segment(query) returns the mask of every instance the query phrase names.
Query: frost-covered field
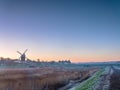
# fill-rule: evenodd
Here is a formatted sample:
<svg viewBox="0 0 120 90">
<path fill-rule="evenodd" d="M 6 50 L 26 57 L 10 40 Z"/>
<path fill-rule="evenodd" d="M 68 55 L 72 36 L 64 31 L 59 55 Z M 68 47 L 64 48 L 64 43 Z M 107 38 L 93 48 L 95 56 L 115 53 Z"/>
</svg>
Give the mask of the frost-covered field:
<svg viewBox="0 0 120 90">
<path fill-rule="evenodd" d="M 75 85 L 75 86 L 68 90 L 105 90 L 103 89 L 107 90 L 106 89 L 108 90 L 110 86 L 110 76 L 111 76 L 113 72 L 110 66 L 109 66 L 102 68 L 92 75 L 91 77 L 84 81 Z"/>
<path fill-rule="evenodd" d="M 0 64 L 0 90 L 99 90 L 108 89 L 110 86 L 110 77 L 114 72 L 114 68 L 113 70 L 112 65 L 102 64 L 65 64 L 53 63 L 55 64 L 47 63 L 42 64 L 40 63 L 15 63 L 17 64 L 11 63 L 13 64 Z M 113 67 L 119 69 L 118 65 Z"/>
<path fill-rule="evenodd" d="M 87 80 L 82 83 L 77 87 L 76 86 L 75 90 L 93 90 L 93 87 L 94 89 L 96 84 L 100 78 L 100 76 L 104 73 L 104 69 L 102 69 L 98 71 L 93 75 L 91 76 L 93 77 L 91 77 Z"/>
<path fill-rule="evenodd" d="M 69 68 L 59 67 L 39 67 L 35 68 L 5 68 L 0 69 L 0 90 L 56 90 L 60 88 L 65 86 L 65 85 L 69 84 L 70 80 L 75 81 L 79 79 L 83 79 L 87 77 L 93 72 L 97 71 L 97 68 L 90 67 L 88 68 L 83 69 L 79 68 L 80 69 L 73 68 L 67 69 Z"/>
</svg>

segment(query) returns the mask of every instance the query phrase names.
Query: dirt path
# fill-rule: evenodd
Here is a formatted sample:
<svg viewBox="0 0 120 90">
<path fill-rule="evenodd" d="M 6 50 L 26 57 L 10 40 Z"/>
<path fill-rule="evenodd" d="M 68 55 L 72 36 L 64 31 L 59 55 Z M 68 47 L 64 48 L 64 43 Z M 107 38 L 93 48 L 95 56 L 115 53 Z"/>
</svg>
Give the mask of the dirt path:
<svg viewBox="0 0 120 90">
<path fill-rule="evenodd" d="M 87 80 L 94 75 L 94 73 L 98 71 L 100 69 L 98 68 L 93 68 L 93 69 L 86 71 L 88 72 L 81 73 L 81 78 L 80 78 L 76 80 L 71 80 L 68 84 L 63 87 L 58 89 L 59 90 L 75 90 L 75 88 L 79 85 L 81 84 L 79 83 L 82 83 Z"/>
<path fill-rule="evenodd" d="M 93 89 L 94 90 L 109 90 L 110 82 L 110 76 L 112 75 L 113 71 L 114 70 L 110 67 L 106 67 L 105 70 L 104 74 L 103 74 L 97 82 Z M 76 88 L 77 87 L 81 84 L 85 82 L 86 81 L 83 82 L 75 85 L 71 88 L 67 90 L 75 90 Z M 93 76 L 89 78 L 89 79 L 93 77 L 94 77 L 95 73 L 94 75 L 91 75 Z"/>
<path fill-rule="evenodd" d="M 66 90 L 75 90 L 76 88 L 77 87 L 81 85 L 88 80 L 94 77 L 95 75 L 95 73 L 92 73 L 89 78 L 87 78 L 81 82 L 75 84 L 69 89 Z"/>
<path fill-rule="evenodd" d="M 111 76 L 110 81 L 110 89 L 108 90 L 120 90 L 120 69 L 113 67 L 114 72 Z"/>
<path fill-rule="evenodd" d="M 96 90 L 109 90 L 110 84 L 110 76 L 112 75 L 113 71 L 112 67 L 108 67 L 104 69 L 106 70 L 105 71 L 103 75 L 101 75 L 100 79 L 99 79 L 97 84 L 95 88 L 93 89 Z"/>
</svg>

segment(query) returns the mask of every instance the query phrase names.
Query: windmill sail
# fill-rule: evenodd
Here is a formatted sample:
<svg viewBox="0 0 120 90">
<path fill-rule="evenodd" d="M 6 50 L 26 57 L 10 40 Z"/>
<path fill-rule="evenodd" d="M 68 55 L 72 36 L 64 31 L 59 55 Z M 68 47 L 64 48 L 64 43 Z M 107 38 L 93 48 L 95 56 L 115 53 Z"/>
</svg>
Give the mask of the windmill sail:
<svg viewBox="0 0 120 90">
<path fill-rule="evenodd" d="M 18 51 L 16 52 L 20 54 L 20 59 L 21 61 L 25 61 L 26 59 L 26 55 L 25 54 L 27 51 L 27 49 L 26 49 L 23 54 L 20 52 Z"/>
</svg>

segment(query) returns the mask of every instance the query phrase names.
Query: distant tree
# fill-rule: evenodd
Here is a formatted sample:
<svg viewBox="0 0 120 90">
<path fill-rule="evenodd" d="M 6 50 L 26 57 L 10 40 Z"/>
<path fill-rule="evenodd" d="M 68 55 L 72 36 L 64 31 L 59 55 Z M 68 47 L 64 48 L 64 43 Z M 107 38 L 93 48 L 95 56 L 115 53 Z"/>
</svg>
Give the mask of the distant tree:
<svg viewBox="0 0 120 90">
<path fill-rule="evenodd" d="M 12 60 L 12 59 L 8 57 L 8 58 L 5 59 L 7 60 Z"/>
<path fill-rule="evenodd" d="M 38 62 L 40 62 L 40 59 L 37 59 Z"/>
<path fill-rule="evenodd" d="M 4 60 L 4 58 L 2 57 L 0 57 L 0 60 Z"/>
<path fill-rule="evenodd" d="M 68 63 L 71 63 L 70 59 L 69 61 L 68 59 Z"/>
<path fill-rule="evenodd" d="M 54 62 L 56 61 L 51 61 L 52 64 L 56 63 Z"/>
</svg>

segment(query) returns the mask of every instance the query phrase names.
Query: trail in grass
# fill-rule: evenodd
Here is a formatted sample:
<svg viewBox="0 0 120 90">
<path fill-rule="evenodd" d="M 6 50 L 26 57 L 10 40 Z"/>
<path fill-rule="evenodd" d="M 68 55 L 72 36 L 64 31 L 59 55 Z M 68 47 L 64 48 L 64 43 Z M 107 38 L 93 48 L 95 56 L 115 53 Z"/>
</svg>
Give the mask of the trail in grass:
<svg viewBox="0 0 120 90">
<path fill-rule="evenodd" d="M 81 84 L 77 87 L 76 88 L 75 90 L 89 90 L 93 89 L 95 85 L 104 71 L 104 69 L 103 69 L 99 70 L 99 71 L 95 73 L 95 75 L 90 78 L 86 81 Z"/>
<path fill-rule="evenodd" d="M 80 83 L 75 84 L 72 88 L 68 89 L 71 90 L 99 90 L 97 89 L 102 90 L 103 90 L 104 86 L 103 84 L 104 82 L 106 88 L 106 84 L 108 89 L 109 86 L 109 81 L 108 83 L 109 79 L 109 78 L 112 72 L 113 73 L 112 69 L 110 68 L 112 67 L 107 67 L 105 68 L 104 68 L 98 71 L 94 74 L 88 79 Z"/>
<path fill-rule="evenodd" d="M 84 81 L 76 84 L 71 88 L 67 90 L 77 90 L 76 88 L 80 87 L 85 84 L 85 83 L 90 81 L 90 80 L 94 78 L 99 71 L 98 71 L 92 75 L 91 76 L 91 77 Z M 81 89 L 77 89 L 79 90 L 81 90 Z"/>
<path fill-rule="evenodd" d="M 109 90 L 120 90 L 120 78 L 119 80 L 120 74 L 120 67 L 118 67 L 114 66 L 113 69 L 114 71 L 111 76 L 110 81 L 110 86 Z"/>
</svg>

